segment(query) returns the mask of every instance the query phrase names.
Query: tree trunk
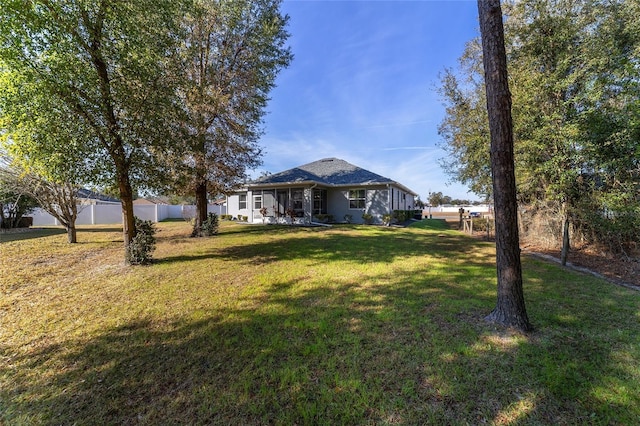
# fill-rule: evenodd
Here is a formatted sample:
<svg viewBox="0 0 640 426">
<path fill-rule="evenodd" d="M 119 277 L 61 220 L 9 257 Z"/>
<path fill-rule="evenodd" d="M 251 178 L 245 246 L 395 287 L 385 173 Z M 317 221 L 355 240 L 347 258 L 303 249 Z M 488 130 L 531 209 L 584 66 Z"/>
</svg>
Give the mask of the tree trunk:
<svg viewBox="0 0 640 426">
<path fill-rule="evenodd" d="M 68 240 L 68 243 L 77 243 L 77 232 L 74 224 L 71 226 L 67 226 L 66 228 Z"/>
<path fill-rule="evenodd" d="M 123 234 L 125 250 L 126 251 L 136 234 L 134 210 L 133 209 L 133 192 L 128 173 L 125 171 L 120 171 L 117 176 L 120 193 L 121 202 L 123 217 Z"/>
<path fill-rule="evenodd" d="M 192 237 L 202 237 L 202 226 L 203 222 L 207 219 L 208 207 L 208 199 L 207 184 L 206 180 L 202 179 L 196 186 L 195 192 L 196 204 L 196 213 L 194 227 L 192 234 Z"/>
<path fill-rule="evenodd" d="M 491 138 L 491 164 L 492 170 L 496 231 L 497 295 L 497 306 L 488 316 L 487 320 L 525 331 L 532 329 L 527 315 L 524 298 L 520 254 L 517 215 L 517 206 L 513 148 L 513 129 L 511 113 L 511 97 L 508 86 L 502 14 L 499 0 L 478 0 L 478 6 L 482 39 L 487 105 Z"/>
<path fill-rule="evenodd" d="M 569 222 L 569 217 L 567 209 L 565 204 L 563 202 L 563 224 L 562 228 L 563 232 L 562 244 L 561 255 L 561 265 L 566 266 L 568 256 L 570 248 Z"/>
</svg>

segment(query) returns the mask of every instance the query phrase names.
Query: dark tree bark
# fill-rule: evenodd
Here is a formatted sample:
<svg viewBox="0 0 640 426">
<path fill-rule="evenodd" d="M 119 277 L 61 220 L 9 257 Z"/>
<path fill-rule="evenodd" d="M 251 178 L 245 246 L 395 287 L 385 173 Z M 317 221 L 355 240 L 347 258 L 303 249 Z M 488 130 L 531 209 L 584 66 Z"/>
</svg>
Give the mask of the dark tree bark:
<svg viewBox="0 0 640 426">
<path fill-rule="evenodd" d="M 66 227 L 68 242 L 68 243 L 75 244 L 73 243 L 77 243 L 77 231 L 74 224 L 74 226 Z"/>
<path fill-rule="evenodd" d="M 527 314 L 524 300 L 517 217 L 517 208 L 513 145 L 513 127 L 511 113 L 511 97 L 508 86 L 506 57 L 501 7 L 499 0 L 478 0 L 478 6 L 482 39 L 486 91 L 491 140 L 491 166 L 492 170 L 496 231 L 497 295 L 497 307 L 488 315 L 487 320 L 525 331 L 532 330 Z"/>
<path fill-rule="evenodd" d="M 569 227 L 570 223 L 567 208 L 566 202 L 564 202 L 562 206 L 563 223 L 562 228 L 562 238 L 561 261 L 561 265 L 566 267 L 569 252 L 570 248 L 570 240 Z"/>
<path fill-rule="evenodd" d="M 119 190 L 123 215 L 123 234 L 125 250 L 127 250 L 131 242 L 136 235 L 135 220 L 133 205 L 133 191 L 130 180 L 128 171 L 122 171 L 118 170 L 116 178 L 118 183 Z M 114 158 L 116 162 L 118 161 Z"/>
<path fill-rule="evenodd" d="M 195 190 L 196 206 L 196 213 L 194 227 L 192 233 L 192 237 L 203 237 L 202 228 L 203 222 L 207 219 L 208 209 L 208 200 L 207 181 L 203 178 L 196 186 Z"/>
</svg>

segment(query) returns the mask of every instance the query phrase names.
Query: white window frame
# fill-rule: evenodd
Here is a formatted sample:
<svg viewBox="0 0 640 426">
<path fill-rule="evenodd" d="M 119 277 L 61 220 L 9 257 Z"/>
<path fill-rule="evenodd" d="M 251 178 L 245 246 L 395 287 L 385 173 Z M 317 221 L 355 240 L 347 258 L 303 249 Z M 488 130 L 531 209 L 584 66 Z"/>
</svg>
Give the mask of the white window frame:
<svg viewBox="0 0 640 426">
<path fill-rule="evenodd" d="M 366 189 L 349 189 L 347 195 L 349 206 L 349 210 L 362 210 L 366 208 L 366 195 L 367 197 Z M 352 202 L 356 202 L 356 207 L 352 207 Z M 352 197 L 354 191 L 356 196 Z M 360 197 L 360 193 L 362 193 L 362 197 Z M 362 204 L 362 206 L 359 205 Z"/>
</svg>

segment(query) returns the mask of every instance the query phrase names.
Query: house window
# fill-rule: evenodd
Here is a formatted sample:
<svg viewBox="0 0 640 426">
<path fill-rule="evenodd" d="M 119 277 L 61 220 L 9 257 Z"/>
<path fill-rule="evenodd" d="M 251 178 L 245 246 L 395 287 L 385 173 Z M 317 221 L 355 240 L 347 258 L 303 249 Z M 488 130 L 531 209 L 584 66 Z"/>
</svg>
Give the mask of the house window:
<svg viewBox="0 0 640 426">
<path fill-rule="evenodd" d="M 256 210 L 260 210 L 262 207 L 262 195 L 254 195 L 254 209 Z"/>
<path fill-rule="evenodd" d="M 313 191 L 313 215 L 322 214 L 327 214 L 327 191 L 321 189 L 319 190 L 317 189 Z"/>
<path fill-rule="evenodd" d="M 365 209 L 365 195 L 366 191 L 363 189 L 358 189 L 356 190 L 349 190 L 348 196 L 349 202 L 349 209 Z"/>
<path fill-rule="evenodd" d="M 291 194 L 292 202 L 292 207 L 295 213 L 295 217 L 304 217 L 303 203 L 304 205 L 304 189 L 294 189 Z"/>
<path fill-rule="evenodd" d="M 239 196 L 239 209 L 246 209 L 247 207 L 247 196 L 246 194 L 242 194 L 240 195 Z"/>
</svg>

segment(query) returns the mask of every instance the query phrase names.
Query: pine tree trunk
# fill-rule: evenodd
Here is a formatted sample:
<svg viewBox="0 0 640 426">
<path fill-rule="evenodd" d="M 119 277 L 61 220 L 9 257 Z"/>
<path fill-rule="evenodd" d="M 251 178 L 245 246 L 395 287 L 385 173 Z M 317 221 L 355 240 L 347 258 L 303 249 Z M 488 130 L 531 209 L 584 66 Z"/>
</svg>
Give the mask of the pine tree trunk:
<svg viewBox="0 0 640 426">
<path fill-rule="evenodd" d="M 488 315 L 487 320 L 525 331 L 532 330 L 527 314 L 524 300 L 519 242 L 514 158 L 513 151 L 513 129 L 511 113 L 511 97 L 508 86 L 502 14 L 499 0 L 478 0 L 478 6 L 482 39 L 487 102 L 491 139 L 491 161 L 495 212 L 497 277 L 498 283 L 496 308 Z"/>
</svg>

